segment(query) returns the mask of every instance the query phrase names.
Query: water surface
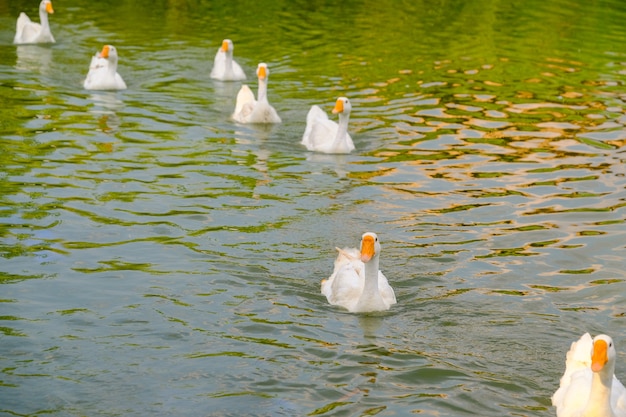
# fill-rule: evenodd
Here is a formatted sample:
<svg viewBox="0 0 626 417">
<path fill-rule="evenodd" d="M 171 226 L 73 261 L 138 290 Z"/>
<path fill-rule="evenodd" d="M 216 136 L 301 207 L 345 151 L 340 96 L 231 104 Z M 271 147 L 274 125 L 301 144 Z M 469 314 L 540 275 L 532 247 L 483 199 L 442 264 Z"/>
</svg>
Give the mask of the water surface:
<svg viewBox="0 0 626 417">
<path fill-rule="evenodd" d="M 13 46 L 14 20 L 22 9 L 34 18 L 37 3 L 10 2 L 0 7 L 0 280 L 0 412 L 7 415 L 348 416 L 376 415 L 481 416 L 554 416 L 549 397 L 556 390 L 569 344 L 584 332 L 612 334 L 619 350 L 616 374 L 625 381 L 624 223 L 626 118 L 624 111 L 626 9 L 621 2 L 382 2 L 232 2 L 227 6 L 204 2 L 56 2 L 51 24 L 58 44 L 50 46 Z M 331 274 L 335 246 L 356 246 L 364 231 L 377 232 L 383 245 L 381 267 L 395 289 L 399 303 L 382 315 L 353 315 L 329 305 L 319 291 L 319 281 Z M 278 126 L 244 126 L 229 119 L 240 84 L 209 80 L 212 57 L 225 36 L 234 40 L 236 56 L 255 90 L 254 69 L 261 60 L 270 66 L 269 98 L 284 121 Z M 316 103 L 328 111 L 341 94 L 353 101 L 350 131 L 357 149 L 351 155 L 313 155 L 299 144 L 308 107 Z M 130 88 L 121 92 L 92 92 L 81 89 L 90 57 L 106 43 L 114 44 L 120 53 L 120 72 Z"/>
</svg>

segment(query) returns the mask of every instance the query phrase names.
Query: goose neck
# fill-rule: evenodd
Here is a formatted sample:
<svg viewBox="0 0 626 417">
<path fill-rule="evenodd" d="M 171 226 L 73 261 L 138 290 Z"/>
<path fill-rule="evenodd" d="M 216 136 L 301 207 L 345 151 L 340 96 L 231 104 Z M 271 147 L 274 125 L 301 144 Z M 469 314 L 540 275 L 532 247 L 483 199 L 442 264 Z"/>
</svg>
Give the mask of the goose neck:
<svg viewBox="0 0 626 417">
<path fill-rule="evenodd" d="M 615 416 L 611 408 L 610 401 L 613 372 L 605 372 L 609 370 L 604 370 L 599 372 L 594 372 L 592 378 L 591 390 L 588 403 L 587 412 L 593 412 L 598 414 L 588 414 L 591 415 Z"/>
<path fill-rule="evenodd" d="M 49 27 L 48 14 L 44 7 L 39 9 L 39 14 L 41 26 L 44 31 L 49 29 Z"/>
<path fill-rule="evenodd" d="M 364 272 L 365 280 L 363 294 L 377 294 L 379 289 L 378 286 L 379 255 L 375 254 L 370 261 L 364 264 Z"/>
<path fill-rule="evenodd" d="M 225 53 L 225 74 L 228 75 L 232 76 L 233 72 L 234 74 L 233 67 L 233 55 L 231 51 L 230 50 L 226 52 Z"/>
<path fill-rule="evenodd" d="M 259 78 L 258 83 L 258 95 L 257 100 L 260 102 L 267 102 L 267 78 L 263 79 Z"/>
<path fill-rule="evenodd" d="M 114 57 L 109 57 L 108 59 L 108 63 L 107 68 L 108 72 L 113 76 L 115 76 L 117 68 L 117 59 Z"/>
<path fill-rule="evenodd" d="M 336 134 L 334 141 L 334 147 L 338 147 L 340 145 L 345 142 L 348 128 L 349 116 L 345 114 L 341 113 L 339 115 L 338 126 Z M 373 258 L 370 262 L 371 263 L 373 262 Z"/>
</svg>

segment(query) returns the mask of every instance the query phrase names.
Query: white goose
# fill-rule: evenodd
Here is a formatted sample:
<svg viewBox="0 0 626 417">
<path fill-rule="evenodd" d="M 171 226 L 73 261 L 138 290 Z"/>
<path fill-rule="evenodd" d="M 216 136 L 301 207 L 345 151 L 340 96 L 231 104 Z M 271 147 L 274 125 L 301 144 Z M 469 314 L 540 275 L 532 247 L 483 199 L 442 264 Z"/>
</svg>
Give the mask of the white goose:
<svg viewBox="0 0 626 417">
<path fill-rule="evenodd" d="M 269 74 L 269 69 L 265 63 L 260 63 L 257 68 L 258 84 L 258 96 L 256 101 L 253 93 L 247 85 L 243 85 L 237 95 L 235 111 L 232 116 L 235 121 L 242 123 L 281 123 L 281 119 L 272 105 L 268 102 L 267 95 L 267 86 Z"/>
<path fill-rule="evenodd" d="M 337 249 L 339 254 L 335 261 L 333 274 L 327 279 L 322 280 L 321 291 L 331 305 L 338 305 L 352 312 L 360 313 L 382 311 L 388 310 L 392 304 L 396 304 L 396 297 L 393 289 L 389 284 L 387 279 L 379 269 L 379 258 L 381 247 L 376 234 L 369 232 L 362 235 L 360 251 L 354 248 Z"/>
<path fill-rule="evenodd" d="M 606 335 L 599 335 L 592 339 L 589 333 L 585 333 L 577 342 L 573 342 L 566 356 L 566 367 L 565 372 L 560 381 L 560 386 L 552 397 L 552 403 L 556 408 L 557 417 L 626 417 L 626 390 L 620 381 L 614 375 L 616 352 L 612 339 Z"/>
<path fill-rule="evenodd" d="M 116 48 L 111 45 L 105 45 L 102 50 L 94 56 L 92 58 L 88 74 L 83 84 L 85 89 L 92 90 L 122 90 L 128 88 L 117 70 L 118 57 Z"/>
<path fill-rule="evenodd" d="M 351 138 L 347 131 L 351 107 L 350 101 L 345 97 L 339 97 L 331 113 L 339 114 L 339 123 L 330 120 L 327 115 L 321 108 L 316 105 L 312 106 L 307 115 L 307 121 L 305 131 L 301 143 L 306 146 L 308 150 L 330 154 L 346 154 L 351 152 L 355 147 Z"/>
<path fill-rule="evenodd" d="M 16 27 L 16 33 L 14 39 L 14 44 L 52 43 L 56 42 L 51 32 L 48 19 L 48 14 L 54 13 L 51 0 L 42 0 L 39 6 L 39 14 L 41 23 L 33 22 L 30 19 L 24 12 L 21 12 L 17 20 Z"/>
<path fill-rule="evenodd" d="M 233 53 L 234 47 L 233 42 L 229 39 L 224 39 L 214 58 L 214 65 L 211 72 L 210 77 L 214 79 L 225 81 L 230 81 L 245 80 L 246 76 L 243 70 L 239 64 L 233 60 Z"/>
</svg>

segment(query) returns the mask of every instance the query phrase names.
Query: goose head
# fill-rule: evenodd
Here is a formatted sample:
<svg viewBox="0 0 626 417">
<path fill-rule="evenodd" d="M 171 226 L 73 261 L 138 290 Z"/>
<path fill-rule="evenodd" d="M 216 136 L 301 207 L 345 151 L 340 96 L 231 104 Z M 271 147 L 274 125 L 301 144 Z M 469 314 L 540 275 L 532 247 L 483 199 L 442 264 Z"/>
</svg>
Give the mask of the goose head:
<svg viewBox="0 0 626 417">
<path fill-rule="evenodd" d="M 365 263 L 369 262 L 371 259 L 376 257 L 380 253 L 381 247 L 376 234 L 371 232 L 367 232 L 362 235 L 361 244 L 361 261 Z"/>
<path fill-rule="evenodd" d="M 335 106 L 332 111 L 333 114 L 344 114 L 348 115 L 350 113 L 351 109 L 351 104 L 347 97 L 339 97 L 336 102 Z"/>
<path fill-rule="evenodd" d="M 595 373 L 604 373 L 608 372 L 612 376 L 614 369 L 614 365 L 616 357 L 616 352 L 612 338 L 604 334 L 598 335 L 594 338 L 591 353 L 591 370 Z"/>
<path fill-rule="evenodd" d="M 103 58 L 107 59 L 112 62 L 117 62 L 118 54 L 117 56 L 117 51 L 115 47 L 111 45 L 105 45 L 99 55 L 102 59 Z"/>
<path fill-rule="evenodd" d="M 259 80 L 266 80 L 269 76 L 270 73 L 267 64 L 263 63 L 259 63 L 256 72 Z"/>
<path fill-rule="evenodd" d="M 40 13 L 44 13 L 53 14 L 54 12 L 52 4 L 53 3 L 49 0 L 42 0 L 39 7 Z"/>
<path fill-rule="evenodd" d="M 228 39 L 224 39 L 221 46 L 220 50 L 225 53 L 229 53 L 231 54 L 233 53 L 234 47 L 232 40 Z"/>
</svg>

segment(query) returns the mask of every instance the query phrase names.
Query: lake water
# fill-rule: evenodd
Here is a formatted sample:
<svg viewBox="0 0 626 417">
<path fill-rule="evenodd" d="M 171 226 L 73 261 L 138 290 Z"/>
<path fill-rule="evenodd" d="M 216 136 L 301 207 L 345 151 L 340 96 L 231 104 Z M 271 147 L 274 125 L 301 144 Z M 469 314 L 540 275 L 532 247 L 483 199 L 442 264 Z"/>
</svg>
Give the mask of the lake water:
<svg viewBox="0 0 626 417">
<path fill-rule="evenodd" d="M 35 18 L 38 1 L 0 3 L 0 415 L 18 416 L 545 416 L 556 415 L 549 399 L 558 386 L 569 344 L 585 332 L 611 334 L 618 348 L 617 376 L 626 382 L 625 163 L 626 4 L 620 1 L 432 2 L 234 1 L 227 5 L 198 1 L 55 1 L 51 24 L 57 43 L 51 46 L 13 46 L 14 24 L 20 10 Z M 399 303 L 383 314 L 355 315 L 331 306 L 320 293 L 320 280 L 331 275 L 336 246 L 357 246 L 364 231 L 377 232 L 382 244 L 381 267 L 395 290 Z M 236 57 L 256 92 L 254 70 L 260 61 L 270 65 L 269 98 L 284 122 L 273 127 L 240 125 L 230 119 L 240 82 L 226 83 L 209 79 L 213 57 L 223 38 L 234 40 Z M 299 144 L 309 107 L 316 103 L 329 113 L 337 96 L 349 96 L 353 109 L 349 128 L 357 149 L 349 155 L 314 155 Z M 108 43 L 117 46 L 126 92 L 89 92 L 81 87 L 92 55 Z"/>
</svg>

